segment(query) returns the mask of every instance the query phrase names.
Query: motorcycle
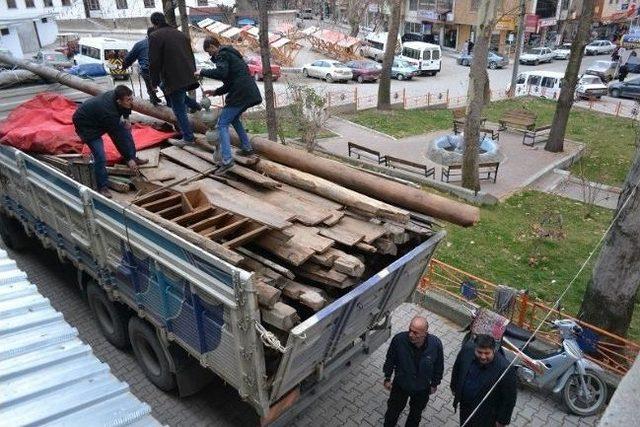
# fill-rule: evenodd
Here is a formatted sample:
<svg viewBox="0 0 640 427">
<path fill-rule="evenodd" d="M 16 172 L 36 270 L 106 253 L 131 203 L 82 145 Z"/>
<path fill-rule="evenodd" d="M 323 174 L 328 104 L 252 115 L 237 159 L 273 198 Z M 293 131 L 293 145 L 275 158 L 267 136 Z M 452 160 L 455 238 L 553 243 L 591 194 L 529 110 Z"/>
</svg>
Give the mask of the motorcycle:
<svg viewBox="0 0 640 427">
<path fill-rule="evenodd" d="M 583 329 L 572 319 L 550 321 L 552 329 L 557 330 L 563 340 L 559 347 L 548 349 L 535 345 L 536 339 L 530 332 L 518 327 L 499 315 L 492 313 L 492 317 L 498 316 L 503 318 L 502 336 L 493 335 L 498 341 L 499 349 L 511 363 L 516 358 L 515 365 L 519 381 L 541 390 L 550 390 L 555 394 L 560 396 L 569 411 L 579 416 L 589 416 L 600 412 L 606 403 L 607 395 L 607 385 L 602 376 L 603 368 L 585 358 L 577 340 Z M 479 333 L 470 324 L 469 331 L 463 342 L 468 341 L 473 333 Z M 478 314 L 475 310 L 474 321 Z"/>
</svg>

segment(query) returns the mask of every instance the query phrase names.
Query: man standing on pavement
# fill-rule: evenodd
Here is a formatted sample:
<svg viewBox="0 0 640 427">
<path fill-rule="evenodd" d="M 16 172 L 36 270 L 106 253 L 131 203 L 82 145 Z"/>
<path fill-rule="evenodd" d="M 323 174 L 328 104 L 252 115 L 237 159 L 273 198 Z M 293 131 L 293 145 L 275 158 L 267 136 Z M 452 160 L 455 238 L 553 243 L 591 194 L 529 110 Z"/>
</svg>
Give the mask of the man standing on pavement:
<svg viewBox="0 0 640 427">
<path fill-rule="evenodd" d="M 255 152 L 251 145 L 247 134 L 240 120 L 241 115 L 248 109 L 262 102 L 262 97 L 254 79 L 250 74 L 247 66 L 241 54 L 231 46 L 221 46 L 217 39 L 209 37 L 204 40 L 203 49 L 211 55 L 211 59 L 216 67 L 212 69 L 204 69 L 199 72 L 199 76 L 220 80 L 224 82 L 222 86 L 214 90 L 204 91 L 205 95 L 216 96 L 226 94 L 225 105 L 220 113 L 217 124 L 222 164 L 215 174 L 223 174 L 234 166 L 231 148 L 229 130 L 231 124 L 236 131 L 240 140 L 241 148 L 241 154 L 245 156 L 254 156 Z"/>
<path fill-rule="evenodd" d="M 416 427 L 420 424 L 421 415 L 429 400 L 429 396 L 435 392 L 442 379 L 444 369 L 443 356 L 443 348 L 440 339 L 428 333 L 428 323 L 425 317 L 417 316 L 411 320 L 408 332 L 401 332 L 394 336 L 389 347 L 383 367 L 384 377 L 384 387 L 390 391 L 384 423 L 385 427 L 395 426 L 401 413 L 409 400 L 410 409 L 405 425 L 407 427 Z"/>
<path fill-rule="evenodd" d="M 154 27 L 147 28 L 147 37 L 134 44 L 134 45 L 127 55 L 122 66 L 124 70 L 132 66 L 135 61 L 138 61 L 140 75 L 144 81 L 150 101 L 155 105 L 157 105 L 161 103 L 152 84 L 150 75 L 149 64 L 149 36 L 154 29 Z"/>
<path fill-rule="evenodd" d="M 508 367 L 509 363 L 501 353 L 496 350 L 495 340 L 489 335 L 476 335 L 475 341 L 470 341 L 463 346 L 454 363 L 451 380 L 451 389 L 454 395 L 454 410 L 460 403 L 460 424 L 463 425 L 470 416 L 472 417 L 465 425 L 469 427 L 501 427 L 509 424 L 517 398 L 517 385 L 516 372 L 510 368 L 483 402 L 482 400 L 491 389 Z M 471 415 L 478 406 L 477 412 Z"/>
<path fill-rule="evenodd" d="M 109 135 L 118 151 L 123 157 L 130 169 L 137 170 L 139 165 L 146 164 L 148 160 L 137 159 L 135 146 L 131 132 L 131 125 L 128 119 L 131 112 L 133 97 L 133 93 L 131 89 L 123 85 L 118 85 L 115 89 L 96 96 L 83 103 L 75 112 L 72 119 L 76 132 L 82 141 L 90 147 L 94 160 L 94 165 L 98 191 L 105 197 L 111 198 L 111 194 L 108 188 L 108 174 L 106 168 L 106 159 L 102 137 L 105 133 Z"/>
<path fill-rule="evenodd" d="M 167 24 L 164 15 L 160 12 L 154 12 L 150 18 L 155 30 L 149 35 L 149 48 L 150 76 L 154 91 L 162 81 L 164 91 L 175 115 L 182 135 L 179 145 L 187 145 L 194 144 L 195 140 L 192 127 L 188 119 L 185 101 L 187 91 L 196 89 L 199 85 L 194 74 L 196 69 L 194 55 L 189 41 L 184 34 Z"/>
</svg>

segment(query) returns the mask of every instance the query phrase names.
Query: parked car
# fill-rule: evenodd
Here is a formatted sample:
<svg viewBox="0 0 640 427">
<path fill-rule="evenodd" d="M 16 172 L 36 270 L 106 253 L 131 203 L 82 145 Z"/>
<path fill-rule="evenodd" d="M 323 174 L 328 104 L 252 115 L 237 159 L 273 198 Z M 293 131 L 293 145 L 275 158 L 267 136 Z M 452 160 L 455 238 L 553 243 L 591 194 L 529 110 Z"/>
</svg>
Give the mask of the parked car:
<svg viewBox="0 0 640 427">
<path fill-rule="evenodd" d="M 550 48 L 544 47 L 531 48 L 527 53 L 521 55 L 519 60 L 520 64 L 526 64 L 537 65 L 541 63 L 548 62 L 550 63 L 553 59 L 554 55 Z"/>
<path fill-rule="evenodd" d="M 51 50 L 42 50 L 37 53 L 33 58 L 34 62 L 61 70 L 66 69 L 73 67 L 73 61 L 70 59 L 63 53 Z"/>
<path fill-rule="evenodd" d="M 329 83 L 342 81 L 347 82 L 353 78 L 353 71 L 340 62 L 335 60 L 318 60 L 303 66 L 302 73 L 305 77 L 314 77 L 326 80 Z"/>
<path fill-rule="evenodd" d="M 494 52 L 489 52 L 488 57 L 488 68 L 493 69 L 502 68 L 507 66 L 509 62 L 508 58 L 505 57 Z M 456 60 L 459 65 L 466 66 L 470 66 L 473 59 L 473 55 L 462 52 Z"/>
<path fill-rule="evenodd" d="M 593 98 L 600 99 L 602 96 L 607 95 L 608 91 L 607 87 L 598 76 L 585 74 L 581 76 L 576 87 L 575 94 L 577 99 L 586 98 Z"/>
<path fill-rule="evenodd" d="M 553 52 L 554 56 L 554 59 L 565 60 L 569 59 L 572 44 L 570 43 L 564 43 L 556 48 Z"/>
<path fill-rule="evenodd" d="M 610 96 L 618 98 L 622 97 L 640 99 L 640 78 L 636 78 L 634 79 L 622 82 L 615 82 L 611 84 L 608 89 Z"/>
<path fill-rule="evenodd" d="M 628 72 L 631 73 L 640 73 L 640 57 L 631 55 L 628 60 L 626 64 L 628 68 Z"/>
<path fill-rule="evenodd" d="M 376 62 L 368 60 L 353 60 L 343 64 L 352 70 L 353 77 L 352 78 L 360 83 L 369 82 L 376 82 L 379 78 L 381 74 L 381 65 Z"/>
<path fill-rule="evenodd" d="M 415 41 L 419 41 L 429 43 L 435 43 L 435 39 L 434 35 L 429 34 L 411 33 L 404 33 L 401 38 L 401 40 L 404 44 L 404 42 Z"/>
<path fill-rule="evenodd" d="M 263 80 L 264 69 L 262 65 L 262 60 L 260 56 L 254 56 L 246 59 L 246 62 L 249 70 L 249 74 L 253 77 L 258 81 Z M 271 63 L 271 71 L 273 76 L 273 80 L 276 81 L 281 77 L 281 66 Z"/>
<path fill-rule="evenodd" d="M 594 75 L 600 77 L 604 82 L 608 82 L 616 78 L 617 74 L 616 72 L 618 63 L 611 61 L 597 61 L 587 68 L 585 72 L 587 74 Z"/>
<path fill-rule="evenodd" d="M 610 41 L 606 40 L 594 40 L 585 47 L 585 54 L 588 55 L 610 54 L 616 49 L 616 45 Z"/>
<path fill-rule="evenodd" d="M 419 69 L 415 66 L 410 63 L 410 62 L 395 58 L 392 65 L 391 74 L 391 78 L 394 78 L 398 80 L 410 80 L 419 74 Z"/>
</svg>

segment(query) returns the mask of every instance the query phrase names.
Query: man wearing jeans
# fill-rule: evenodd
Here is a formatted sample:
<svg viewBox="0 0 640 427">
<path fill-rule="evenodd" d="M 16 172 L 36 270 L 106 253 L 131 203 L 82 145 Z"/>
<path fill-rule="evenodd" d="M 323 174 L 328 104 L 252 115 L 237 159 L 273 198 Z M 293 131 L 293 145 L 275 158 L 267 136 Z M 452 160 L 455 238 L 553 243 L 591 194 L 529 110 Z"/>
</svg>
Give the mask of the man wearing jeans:
<svg viewBox="0 0 640 427">
<path fill-rule="evenodd" d="M 163 14 L 158 11 L 151 15 L 150 19 L 155 29 L 149 36 L 149 55 L 151 80 L 154 90 L 162 83 L 163 89 L 175 115 L 183 138 L 177 145 L 189 145 L 194 144 L 195 140 L 192 127 L 188 119 L 186 101 L 187 91 L 196 89 L 199 85 L 195 77 L 195 60 L 189 40 L 183 33 L 168 25 Z"/>
<path fill-rule="evenodd" d="M 139 165 L 145 164 L 149 161 L 136 158 L 136 151 L 130 128 L 132 128 L 128 119 L 132 109 L 133 95 L 131 89 L 123 85 L 119 85 L 115 89 L 94 97 L 82 104 L 75 112 L 72 119 L 76 132 L 82 141 L 90 147 L 94 160 L 94 165 L 98 191 L 106 197 L 111 198 L 111 194 L 108 188 L 108 174 L 106 168 L 106 159 L 102 137 L 105 133 L 109 135 L 117 149 L 131 170 L 137 170 Z"/>
<path fill-rule="evenodd" d="M 149 59 L 148 55 L 149 51 L 149 44 L 148 37 L 155 28 L 150 26 L 147 30 L 147 37 L 134 44 L 134 45 L 125 58 L 122 68 L 125 69 L 129 68 L 134 62 L 138 62 L 140 75 L 143 79 L 150 101 L 155 105 L 160 104 L 161 101 L 158 97 L 151 81 L 149 67 Z"/>
<path fill-rule="evenodd" d="M 211 59 L 216 67 L 212 69 L 204 69 L 199 72 L 200 76 L 221 80 L 224 85 L 214 90 L 207 90 L 204 94 L 214 96 L 226 94 L 225 104 L 219 116 L 217 125 L 219 136 L 219 143 L 222 160 L 222 166 L 214 173 L 223 174 L 234 166 L 234 162 L 231 149 L 229 130 L 229 125 L 233 126 L 237 133 L 241 144 L 241 154 L 245 156 L 254 156 L 255 152 L 251 145 L 247 134 L 240 120 L 241 115 L 248 109 L 262 102 L 262 97 L 254 79 L 250 76 L 248 68 L 241 54 L 231 46 L 221 46 L 217 39 L 209 37 L 204 40 L 203 49 L 211 55 Z"/>
</svg>

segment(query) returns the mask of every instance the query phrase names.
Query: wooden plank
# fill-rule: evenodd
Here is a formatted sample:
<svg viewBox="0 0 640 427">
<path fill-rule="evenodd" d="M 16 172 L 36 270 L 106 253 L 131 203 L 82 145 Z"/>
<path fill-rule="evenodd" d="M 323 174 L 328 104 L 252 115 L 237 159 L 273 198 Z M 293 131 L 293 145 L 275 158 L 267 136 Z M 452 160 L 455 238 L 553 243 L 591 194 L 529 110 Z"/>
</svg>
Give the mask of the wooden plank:
<svg viewBox="0 0 640 427">
<path fill-rule="evenodd" d="M 197 208 L 191 212 L 186 213 L 178 217 L 173 219 L 174 222 L 185 227 L 200 221 L 213 215 L 215 209 L 211 206 L 203 206 Z"/>
<path fill-rule="evenodd" d="M 177 194 L 176 192 L 169 190 L 163 190 L 144 195 L 133 200 L 133 203 L 137 205 L 141 205 L 158 200 L 165 198 L 171 195 Z"/>
<path fill-rule="evenodd" d="M 356 281 L 345 274 L 339 272 L 334 269 L 326 269 L 312 263 L 306 263 L 297 268 L 297 273 L 301 276 L 317 282 L 323 284 L 336 288 L 343 289 L 355 285 Z"/>
<path fill-rule="evenodd" d="M 108 167 L 110 166 L 106 167 L 106 168 L 109 175 L 128 176 L 134 176 L 138 174 L 138 171 L 131 170 L 131 169 L 127 167 L 126 168 L 112 167 Z"/>
<path fill-rule="evenodd" d="M 214 240 L 222 238 L 231 233 L 239 229 L 243 226 L 249 223 L 250 219 L 246 218 L 242 218 L 232 223 L 218 229 L 210 233 L 205 234 L 206 237 Z"/>
<path fill-rule="evenodd" d="M 328 228 L 320 228 L 319 233 L 323 236 L 327 237 L 347 246 L 353 246 L 358 243 L 364 240 L 364 234 L 357 234 L 343 228 L 336 228 L 335 226 Z"/>
<path fill-rule="evenodd" d="M 156 213 L 164 218 L 168 219 L 172 219 L 181 214 L 182 214 L 183 210 L 182 204 L 177 204 L 177 205 L 169 207 L 157 212 Z"/>
<path fill-rule="evenodd" d="M 121 182 L 117 180 L 109 179 L 107 183 L 108 187 L 113 190 L 122 193 L 128 193 L 130 190 L 130 185 L 129 183 Z"/>
<path fill-rule="evenodd" d="M 333 230 L 344 230 L 349 231 L 355 234 L 364 234 L 364 242 L 370 244 L 378 238 L 383 236 L 388 231 L 382 226 L 368 221 L 355 218 L 347 215 L 342 218 L 337 224 L 332 227 Z"/>
<path fill-rule="evenodd" d="M 151 181 L 167 181 L 175 178 L 175 174 L 169 171 L 162 170 L 159 168 L 150 168 L 141 170 L 141 174 L 147 179 Z"/>
<path fill-rule="evenodd" d="M 311 308 L 315 311 L 318 311 L 328 304 L 329 300 L 326 295 L 325 291 L 319 288 L 293 281 L 288 280 L 282 288 L 282 294 Z"/>
<path fill-rule="evenodd" d="M 200 158 L 177 146 L 173 146 L 161 150 L 161 155 L 166 157 L 179 164 L 198 172 L 204 171 L 212 167 L 211 163 Z"/>
<path fill-rule="evenodd" d="M 164 198 L 147 203 L 146 203 L 139 206 L 143 208 L 153 212 L 161 210 L 167 207 L 172 206 L 180 202 L 181 204 L 182 194 L 173 194 Z"/>
<path fill-rule="evenodd" d="M 147 164 L 139 166 L 141 169 L 154 168 L 158 167 L 160 158 L 160 153 L 161 147 L 154 147 L 152 148 L 145 149 L 137 152 L 136 155 L 139 159 L 146 160 L 150 160 Z"/>
<path fill-rule="evenodd" d="M 303 265 L 315 252 L 310 248 L 293 243 L 289 241 L 284 241 L 274 236 L 275 232 L 270 232 L 263 235 L 260 239 L 256 240 L 257 245 L 269 251 L 281 259 L 295 266 Z"/>
<path fill-rule="evenodd" d="M 364 252 L 371 253 L 376 253 L 378 249 L 374 246 L 363 242 L 359 242 L 354 246 L 358 249 Z"/>
<path fill-rule="evenodd" d="M 272 309 L 261 308 L 261 320 L 266 323 L 282 331 L 288 332 L 301 321 L 295 309 L 287 304 L 281 302 L 277 302 Z"/>
<path fill-rule="evenodd" d="M 331 268 L 332 267 L 337 271 L 355 277 L 361 277 L 365 270 L 365 265 L 360 259 L 354 256 L 335 248 L 329 248 L 326 252 L 312 256 L 311 261 L 322 266 Z"/>
<path fill-rule="evenodd" d="M 187 227 L 196 232 L 200 232 L 208 228 L 219 224 L 225 220 L 234 216 L 228 212 L 223 212 L 211 217 L 207 218 L 195 223 Z"/>
<path fill-rule="evenodd" d="M 308 247 L 317 252 L 323 252 L 330 248 L 334 244 L 334 240 L 318 235 L 320 230 L 318 228 L 302 226 L 297 224 L 282 230 L 282 233 L 290 237 L 290 241 L 293 243 Z"/>
<path fill-rule="evenodd" d="M 259 262 L 270 269 L 273 269 L 275 273 L 286 277 L 290 279 L 295 279 L 295 274 L 285 267 L 261 256 L 245 248 L 240 247 L 236 250 L 247 257 L 251 258 L 257 262 Z"/>
<path fill-rule="evenodd" d="M 236 248 L 236 247 L 253 240 L 263 233 L 269 230 L 267 226 L 260 226 L 256 228 L 233 239 L 223 243 L 223 246 L 230 248 Z"/>
<path fill-rule="evenodd" d="M 265 307 L 270 309 L 274 307 L 279 300 L 282 292 L 278 289 L 265 283 L 259 279 L 255 281 L 256 292 L 258 297 L 258 302 L 261 307 Z"/>
</svg>

